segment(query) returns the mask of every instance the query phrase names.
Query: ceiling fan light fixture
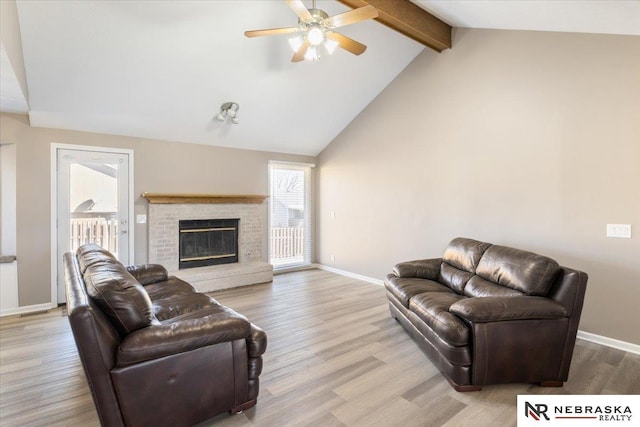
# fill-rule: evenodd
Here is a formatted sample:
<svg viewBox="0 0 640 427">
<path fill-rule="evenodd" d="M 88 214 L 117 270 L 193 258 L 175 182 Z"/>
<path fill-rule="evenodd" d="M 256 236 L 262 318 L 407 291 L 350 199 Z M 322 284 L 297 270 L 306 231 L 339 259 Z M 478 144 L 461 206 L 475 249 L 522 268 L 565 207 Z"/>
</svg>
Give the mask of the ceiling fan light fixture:
<svg viewBox="0 0 640 427">
<path fill-rule="evenodd" d="M 309 61 L 315 61 L 319 59 L 320 57 L 315 46 L 309 46 L 304 56 L 305 59 Z"/>
<path fill-rule="evenodd" d="M 311 44 L 311 45 L 316 46 L 317 46 L 321 44 L 325 41 L 325 36 L 323 31 L 317 26 L 313 26 L 308 30 L 307 34 L 307 38 Z"/>
<path fill-rule="evenodd" d="M 297 52 L 300 47 L 302 46 L 303 42 L 302 36 L 298 36 L 293 38 L 288 39 L 288 42 L 293 52 Z"/>
<path fill-rule="evenodd" d="M 340 44 L 336 41 L 331 39 L 326 38 L 323 44 L 328 54 L 332 54 L 339 45 Z"/>
<path fill-rule="evenodd" d="M 222 111 L 216 115 L 216 119 L 221 122 L 223 122 L 225 119 L 226 115 L 226 111 Z"/>
</svg>

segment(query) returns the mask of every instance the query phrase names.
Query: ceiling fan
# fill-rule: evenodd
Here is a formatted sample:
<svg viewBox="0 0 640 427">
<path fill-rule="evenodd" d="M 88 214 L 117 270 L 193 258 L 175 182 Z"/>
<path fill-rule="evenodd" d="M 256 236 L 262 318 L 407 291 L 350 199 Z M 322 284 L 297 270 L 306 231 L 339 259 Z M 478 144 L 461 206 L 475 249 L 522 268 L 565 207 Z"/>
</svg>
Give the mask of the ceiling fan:
<svg viewBox="0 0 640 427">
<path fill-rule="evenodd" d="M 291 62 L 299 62 L 305 59 L 314 61 L 320 58 L 319 49 L 322 45 L 330 55 L 338 46 L 355 55 L 361 55 L 366 49 L 365 45 L 334 31 L 335 28 L 341 27 L 377 17 L 378 13 L 377 9 L 370 5 L 358 8 L 330 17 L 322 10 L 316 9 L 314 0 L 311 9 L 307 9 L 301 0 L 285 0 L 289 6 L 298 17 L 298 27 L 292 27 L 245 31 L 245 37 L 254 37 L 272 35 L 300 33 L 297 37 L 289 39 L 289 43 L 294 52 Z"/>
</svg>

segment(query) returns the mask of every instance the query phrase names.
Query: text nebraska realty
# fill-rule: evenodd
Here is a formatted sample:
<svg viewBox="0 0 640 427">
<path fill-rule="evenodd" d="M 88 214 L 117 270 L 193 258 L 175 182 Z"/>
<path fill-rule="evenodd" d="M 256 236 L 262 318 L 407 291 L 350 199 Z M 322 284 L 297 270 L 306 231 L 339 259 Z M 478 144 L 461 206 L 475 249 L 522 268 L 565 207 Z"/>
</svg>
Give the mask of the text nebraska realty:
<svg viewBox="0 0 640 427">
<path fill-rule="evenodd" d="M 574 418 L 596 419 L 600 421 L 621 421 L 630 422 L 633 415 L 630 406 L 618 405 L 598 405 L 594 406 L 588 405 L 571 405 L 557 406 L 553 405 L 553 413 L 556 419 L 569 418 Z M 525 411 L 530 411 L 542 418 L 549 419 L 546 414 L 549 410 L 547 404 L 531 404 L 525 401 Z"/>
</svg>

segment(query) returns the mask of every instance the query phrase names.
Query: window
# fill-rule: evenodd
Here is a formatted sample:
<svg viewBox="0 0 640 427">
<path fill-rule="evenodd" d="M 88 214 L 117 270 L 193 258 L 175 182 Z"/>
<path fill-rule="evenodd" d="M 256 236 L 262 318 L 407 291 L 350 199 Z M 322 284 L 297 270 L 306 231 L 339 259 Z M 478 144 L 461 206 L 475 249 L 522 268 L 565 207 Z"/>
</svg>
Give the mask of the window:
<svg viewBox="0 0 640 427">
<path fill-rule="evenodd" d="M 311 172 L 313 165 L 308 164 L 271 162 L 270 167 L 269 232 L 269 262 L 277 269 L 287 268 L 311 264 L 312 259 L 312 239 Z"/>
</svg>

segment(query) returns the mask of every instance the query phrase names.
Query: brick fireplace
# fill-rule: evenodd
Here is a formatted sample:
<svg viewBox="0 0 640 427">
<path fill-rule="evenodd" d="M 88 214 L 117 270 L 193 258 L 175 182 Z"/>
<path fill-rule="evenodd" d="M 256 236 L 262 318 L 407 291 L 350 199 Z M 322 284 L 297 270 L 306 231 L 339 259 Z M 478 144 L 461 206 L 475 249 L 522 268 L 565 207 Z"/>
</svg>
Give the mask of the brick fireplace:
<svg viewBox="0 0 640 427">
<path fill-rule="evenodd" d="M 199 291 L 206 292 L 233 287 L 272 281 L 272 266 L 266 262 L 266 252 L 263 245 L 266 234 L 266 209 L 265 196 L 195 195 L 159 194 L 143 193 L 148 202 L 148 244 L 149 262 L 163 265 L 170 273 L 194 285 Z M 180 269 L 180 221 L 207 220 L 210 219 L 222 220 L 231 219 L 238 219 L 237 248 L 237 263 Z"/>
</svg>

